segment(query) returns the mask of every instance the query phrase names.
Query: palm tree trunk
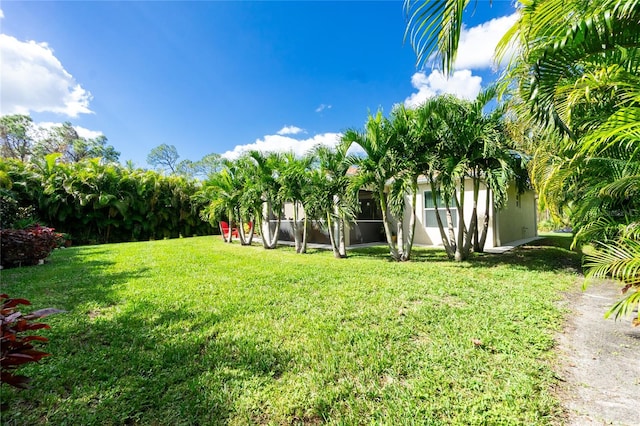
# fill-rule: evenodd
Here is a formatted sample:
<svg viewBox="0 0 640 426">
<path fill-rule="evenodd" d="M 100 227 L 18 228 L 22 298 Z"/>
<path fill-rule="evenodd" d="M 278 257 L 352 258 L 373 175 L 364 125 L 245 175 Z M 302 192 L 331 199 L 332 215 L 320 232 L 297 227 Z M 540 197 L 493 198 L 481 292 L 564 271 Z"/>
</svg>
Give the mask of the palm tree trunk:
<svg viewBox="0 0 640 426">
<path fill-rule="evenodd" d="M 338 220 L 339 248 L 337 249 L 339 250 L 340 258 L 346 258 L 347 256 L 345 238 L 345 231 L 344 218 L 340 217 Z"/>
<path fill-rule="evenodd" d="M 270 249 L 275 249 L 277 246 L 278 236 L 280 228 L 281 220 L 278 216 L 278 220 L 277 218 L 276 223 L 273 233 L 273 236 L 271 237 L 267 248 Z"/>
<path fill-rule="evenodd" d="M 294 235 L 294 241 L 295 249 L 296 253 L 300 253 L 302 248 L 302 244 L 300 238 L 301 237 L 300 232 L 298 220 L 298 202 L 294 200 L 293 205 L 293 222 L 292 227 Z"/>
<path fill-rule="evenodd" d="M 303 221 L 303 225 L 302 234 L 303 232 L 302 239 L 302 244 L 300 253 L 306 253 L 307 245 L 307 229 L 308 221 L 306 212 L 305 211 L 305 216 Z"/>
<path fill-rule="evenodd" d="M 449 230 L 451 234 L 451 238 L 447 237 L 441 217 L 440 217 L 437 200 L 437 190 L 435 181 L 432 174 L 430 172 L 429 176 L 432 199 L 434 206 L 434 210 L 436 217 L 436 219 L 440 233 L 442 242 L 448 257 L 452 259 L 454 256 L 455 249 L 449 241 L 454 241 L 452 232 L 453 232 L 451 217 L 450 211 L 447 208 L 447 219 Z"/>
<path fill-rule="evenodd" d="M 271 239 L 271 229 L 270 220 L 272 208 L 271 209 L 271 204 L 268 199 L 263 206 L 261 215 L 262 219 L 261 223 L 262 237 L 263 247 L 266 249 L 270 249 Z"/>
<path fill-rule="evenodd" d="M 475 225 L 473 235 L 473 248 L 474 252 L 479 252 L 480 250 L 479 236 L 478 217 L 477 207 L 478 203 L 480 182 L 479 172 L 477 172 L 473 179 L 474 191 L 474 204 L 473 215 L 475 219 Z"/>
<path fill-rule="evenodd" d="M 232 230 L 233 216 L 232 211 L 228 211 L 228 236 L 225 238 L 224 239 L 225 242 L 230 243 L 232 242 Z"/>
<path fill-rule="evenodd" d="M 340 256 L 336 240 L 337 235 L 334 232 L 333 228 L 333 224 L 331 220 L 331 213 L 327 212 L 326 217 L 327 228 L 328 230 L 330 242 L 334 256 L 334 257 L 339 258 L 340 258 Z M 335 231 L 339 234 L 339 229 Z"/>
<path fill-rule="evenodd" d="M 250 217 L 251 221 L 250 222 L 249 237 L 247 243 L 247 245 L 251 245 L 252 243 L 253 238 L 255 234 L 255 221 L 256 221 L 255 217 Z"/>
<path fill-rule="evenodd" d="M 397 235 L 396 241 L 398 253 L 398 260 L 404 260 L 404 221 L 403 217 L 397 219 L 396 228 L 397 232 L 396 233 L 396 237 Z"/>
<path fill-rule="evenodd" d="M 254 234 L 254 219 L 251 217 L 249 217 L 249 222 L 250 224 L 249 228 L 248 235 L 244 231 L 245 222 L 244 222 L 241 217 L 240 221 L 239 232 L 241 243 L 241 245 L 251 245 Z"/>
<path fill-rule="evenodd" d="M 253 218 L 249 217 L 251 225 L 249 229 L 248 234 L 244 231 L 245 227 L 245 223 L 240 212 L 238 212 L 239 222 L 238 230 L 240 238 L 241 245 L 245 246 L 247 245 L 251 245 L 254 232 L 254 223 Z"/>
<path fill-rule="evenodd" d="M 455 261 L 462 261 L 466 259 L 466 253 L 464 249 L 466 231 L 464 215 L 464 176 L 461 179 L 459 195 L 460 199 L 459 201 L 457 200 L 458 196 L 456 196 L 456 203 L 458 211 L 458 226 L 457 245 L 455 255 Z"/>
<path fill-rule="evenodd" d="M 468 231 L 465 236 L 465 240 L 464 251 L 466 255 L 470 254 L 471 248 L 473 242 L 477 243 L 478 236 L 477 233 L 477 206 L 479 190 L 479 179 L 476 172 L 474 172 L 472 179 L 473 192 L 472 211 L 471 219 Z"/>
<path fill-rule="evenodd" d="M 406 261 L 410 260 L 415 233 L 416 219 L 416 212 L 417 190 L 418 189 L 417 182 L 417 176 L 415 176 L 412 183 L 412 199 L 411 203 L 412 207 L 411 210 L 409 226 L 408 233 L 405 249 L 403 251 L 403 260 Z"/>
<path fill-rule="evenodd" d="M 451 258 L 453 259 L 457 250 L 457 241 L 450 207 L 447 204 L 445 207 L 445 212 L 447 220 L 447 224 L 449 237 L 449 244 L 451 248 Z"/>
<path fill-rule="evenodd" d="M 488 231 L 489 221 L 490 215 L 489 217 L 490 207 L 490 199 L 491 195 L 489 187 L 486 188 L 485 211 L 483 221 L 483 225 L 479 241 L 478 248 L 478 252 L 484 252 L 484 248 Z"/>
<path fill-rule="evenodd" d="M 280 211 L 277 216 L 276 223 L 273 235 L 268 248 L 271 249 L 275 249 L 277 246 L 279 236 L 279 232 L 281 223 L 281 217 L 282 215 Z"/>
<path fill-rule="evenodd" d="M 383 220 L 383 224 L 388 245 L 390 250 L 390 254 L 395 261 L 400 260 L 399 254 L 394 242 L 393 243 L 391 228 L 388 219 L 387 208 L 386 195 L 383 188 L 382 190 L 378 190 L 379 200 L 382 213 Z"/>
<path fill-rule="evenodd" d="M 238 213 L 238 230 L 239 238 L 241 245 L 246 245 L 245 242 L 244 223 L 242 216 Z"/>
<path fill-rule="evenodd" d="M 263 243 L 263 247 L 266 249 L 272 249 L 276 248 L 277 244 L 279 231 L 280 227 L 280 214 L 278 214 L 275 229 L 272 234 L 271 226 L 271 222 L 270 218 L 273 213 L 272 204 L 270 200 L 268 200 L 265 207 L 266 213 L 266 219 L 263 211 L 263 222 L 262 227 L 263 233 L 262 237 Z"/>
</svg>

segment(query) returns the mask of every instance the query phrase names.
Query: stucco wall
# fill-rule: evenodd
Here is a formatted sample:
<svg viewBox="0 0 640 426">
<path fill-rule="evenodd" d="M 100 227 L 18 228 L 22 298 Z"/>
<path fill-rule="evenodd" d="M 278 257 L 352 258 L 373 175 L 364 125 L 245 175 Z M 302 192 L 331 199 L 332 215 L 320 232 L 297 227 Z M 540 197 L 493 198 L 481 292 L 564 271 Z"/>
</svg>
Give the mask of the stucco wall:
<svg viewBox="0 0 640 426">
<path fill-rule="evenodd" d="M 496 245 L 500 246 L 518 240 L 537 236 L 537 207 L 534 191 L 528 191 L 518 196 L 515 187 L 511 186 L 508 192 L 508 200 L 505 206 L 496 213 L 496 224 L 499 231 L 497 238 Z"/>
<path fill-rule="evenodd" d="M 416 201 L 416 211 L 417 219 L 414 241 L 415 244 L 424 245 L 442 245 L 442 240 L 438 227 L 425 227 L 425 212 L 424 191 L 430 191 L 430 184 L 420 181 Z M 465 219 L 468 227 L 471 218 L 473 205 L 473 188 L 470 180 L 465 183 L 465 200 L 464 198 Z M 481 185 L 479 194 L 478 205 L 478 219 L 481 225 L 484 217 L 485 207 L 486 187 Z M 488 233 L 485 247 L 489 248 L 494 246 L 493 225 L 493 221 L 490 217 Z M 408 207 L 405 214 L 406 223 L 408 224 L 410 212 Z M 407 196 L 407 204 L 410 205 L 411 198 Z M 490 212 L 492 209 L 492 204 L 490 203 Z"/>
</svg>

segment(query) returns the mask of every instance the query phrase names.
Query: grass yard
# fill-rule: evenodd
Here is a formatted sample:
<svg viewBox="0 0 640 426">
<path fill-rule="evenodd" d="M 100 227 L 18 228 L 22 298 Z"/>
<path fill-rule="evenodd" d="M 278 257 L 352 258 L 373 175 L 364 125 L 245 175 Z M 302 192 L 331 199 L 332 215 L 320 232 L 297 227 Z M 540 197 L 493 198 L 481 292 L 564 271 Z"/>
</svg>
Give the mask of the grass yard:
<svg viewBox="0 0 640 426">
<path fill-rule="evenodd" d="M 562 416 L 560 404 L 553 394 L 554 332 L 560 327 L 563 314 L 557 302 L 575 282 L 576 256 L 563 248 L 538 245 L 500 256 L 480 255 L 460 265 L 447 261 L 441 251 L 418 249 L 413 262 L 399 264 L 388 261 L 385 247 L 353 251 L 347 260 L 336 260 L 328 250 L 297 256 L 290 247 L 267 251 L 258 246 L 224 245 L 218 236 L 73 248 L 56 251 L 45 266 L 1 270 L 1 290 L 11 296 L 31 299 L 34 308 L 55 307 L 69 311 L 46 319 L 53 329 L 41 333 L 51 339 L 45 349 L 54 355 L 19 371 L 33 378 L 32 390 L 20 391 L 2 385 L 2 424 L 108 425 L 135 424 L 169 425 L 262 424 L 502 424 L 550 424 Z"/>
</svg>

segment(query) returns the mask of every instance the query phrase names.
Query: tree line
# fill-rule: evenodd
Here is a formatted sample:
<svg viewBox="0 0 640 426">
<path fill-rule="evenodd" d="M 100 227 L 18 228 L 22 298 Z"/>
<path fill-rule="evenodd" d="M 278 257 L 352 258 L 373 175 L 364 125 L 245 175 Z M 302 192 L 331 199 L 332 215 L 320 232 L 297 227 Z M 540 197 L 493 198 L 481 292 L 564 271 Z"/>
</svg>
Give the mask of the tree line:
<svg viewBox="0 0 640 426">
<path fill-rule="evenodd" d="M 67 122 L 47 128 L 35 124 L 29 115 L 8 115 L 0 117 L 0 158 L 12 158 L 27 162 L 34 158 L 41 158 L 49 154 L 60 153 L 60 161 L 67 162 L 76 162 L 93 158 L 99 158 L 104 162 L 114 162 L 118 161 L 120 154 L 115 148 L 107 143 L 107 138 L 103 135 L 92 138 L 81 137 L 71 123 Z"/>
</svg>

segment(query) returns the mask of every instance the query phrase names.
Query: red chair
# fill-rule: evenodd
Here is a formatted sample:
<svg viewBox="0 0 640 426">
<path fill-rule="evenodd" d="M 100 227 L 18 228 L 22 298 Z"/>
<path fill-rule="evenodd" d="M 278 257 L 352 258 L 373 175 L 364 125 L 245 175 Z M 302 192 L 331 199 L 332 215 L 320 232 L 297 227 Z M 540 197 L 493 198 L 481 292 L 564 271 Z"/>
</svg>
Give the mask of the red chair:
<svg viewBox="0 0 640 426">
<path fill-rule="evenodd" d="M 220 228 L 222 233 L 223 239 L 227 238 L 229 234 L 229 225 L 226 221 L 221 221 L 220 224 Z M 237 228 L 231 228 L 231 237 L 234 237 L 239 238 L 239 234 Z"/>
</svg>

